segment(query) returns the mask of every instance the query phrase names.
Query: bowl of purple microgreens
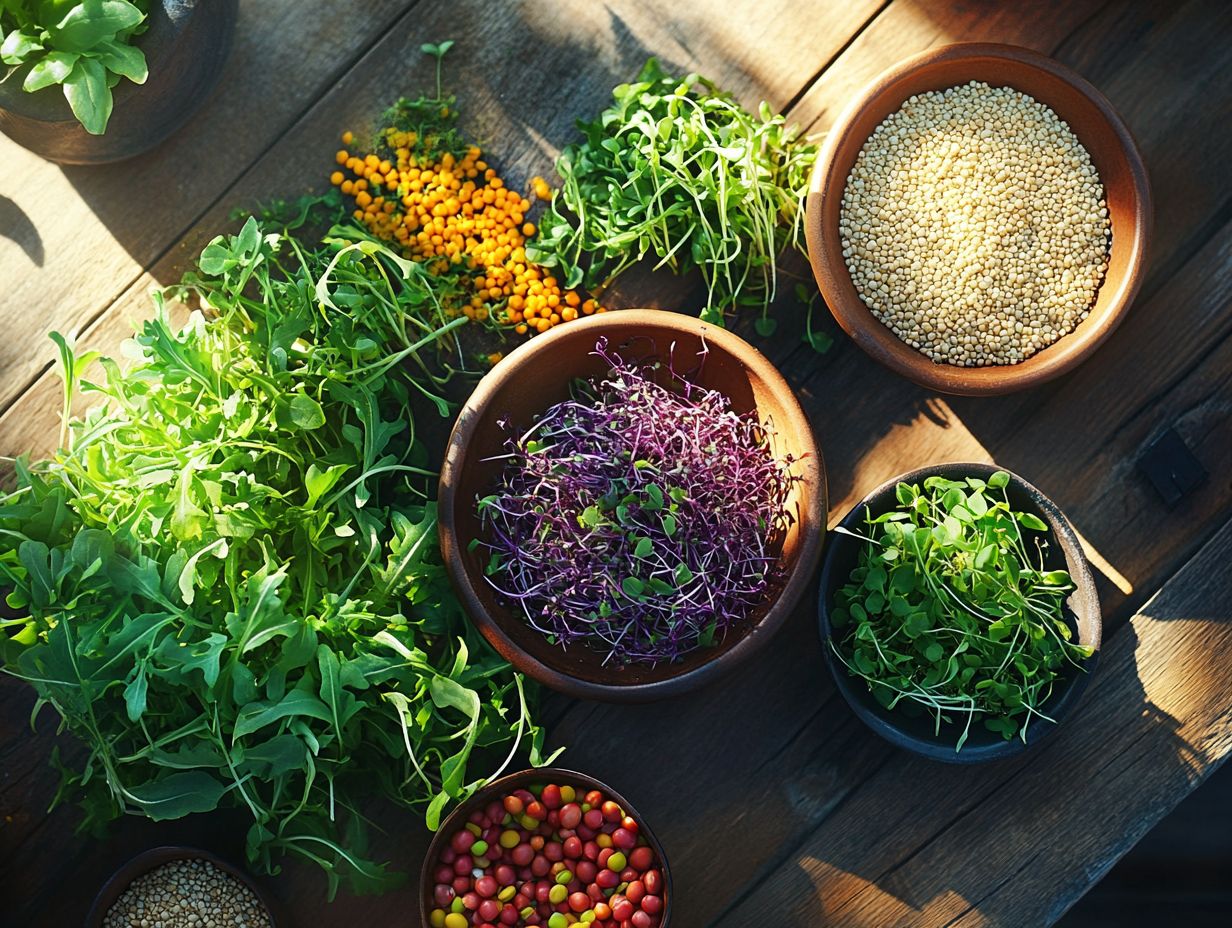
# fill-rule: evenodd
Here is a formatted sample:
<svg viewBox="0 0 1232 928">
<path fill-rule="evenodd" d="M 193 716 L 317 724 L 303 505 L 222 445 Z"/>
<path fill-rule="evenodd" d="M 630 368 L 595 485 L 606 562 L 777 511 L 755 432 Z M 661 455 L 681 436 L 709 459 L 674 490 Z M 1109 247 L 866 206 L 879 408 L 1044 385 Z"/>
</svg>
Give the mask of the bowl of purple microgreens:
<svg viewBox="0 0 1232 928">
<path fill-rule="evenodd" d="M 822 546 L 827 509 L 824 464 L 805 413 L 781 374 L 757 350 L 729 331 L 684 315 L 654 310 L 622 310 L 559 326 L 519 347 L 494 367 L 463 407 L 450 439 L 439 487 L 440 535 L 445 564 L 471 618 L 495 649 L 520 670 L 550 687 L 579 697 L 619 701 L 647 701 L 693 690 L 735 667 L 768 641 L 796 606 L 815 570 Z"/>
</svg>

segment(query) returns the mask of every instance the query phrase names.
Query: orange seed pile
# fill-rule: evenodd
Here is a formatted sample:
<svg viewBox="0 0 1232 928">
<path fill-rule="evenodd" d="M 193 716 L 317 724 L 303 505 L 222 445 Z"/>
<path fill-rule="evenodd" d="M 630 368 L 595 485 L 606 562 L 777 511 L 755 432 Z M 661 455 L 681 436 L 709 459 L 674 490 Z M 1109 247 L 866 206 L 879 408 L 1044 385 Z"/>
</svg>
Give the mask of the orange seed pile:
<svg viewBox="0 0 1232 928">
<path fill-rule="evenodd" d="M 344 148 L 335 154 L 339 169 L 332 173 L 330 181 L 355 203 L 353 215 L 377 237 L 400 243 L 407 257 L 427 264 L 438 273 L 452 265 L 467 271 L 469 302 L 460 307 L 445 307 L 448 317 L 460 313 L 478 321 L 493 319 L 522 333 L 544 332 L 555 325 L 606 309 L 575 291 L 563 290 L 556 279 L 526 259 L 524 244 L 537 230 L 527 219 L 530 200 L 507 187 L 482 158 L 482 151 L 473 145 L 459 158 L 449 151 L 439 155 L 416 150 L 416 133 L 388 128 L 383 135 L 394 160 L 370 153 L 361 157 Z M 541 177 L 531 181 L 534 197 L 546 200 L 551 190 Z M 341 136 L 345 147 L 354 143 L 352 132 Z"/>
</svg>

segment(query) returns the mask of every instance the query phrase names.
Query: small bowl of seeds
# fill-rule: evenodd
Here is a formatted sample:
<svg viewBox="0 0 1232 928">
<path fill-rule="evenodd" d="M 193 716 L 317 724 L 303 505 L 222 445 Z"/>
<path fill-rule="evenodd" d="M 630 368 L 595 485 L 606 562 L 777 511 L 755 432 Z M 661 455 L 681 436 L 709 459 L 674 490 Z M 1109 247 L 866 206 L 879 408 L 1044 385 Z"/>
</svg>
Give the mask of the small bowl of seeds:
<svg viewBox="0 0 1232 928">
<path fill-rule="evenodd" d="M 1109 336 L 1129 309 L 1144 276 L 1153 213 L 1147 174 L 1130 132 L 1109 101 L 1083 78 L 1046 56 L 1015 46 L 972 43 L 929 50 L 883 73 L 846 111 L 829 134 L 814 171 L 806 222 L 810 257 L 821 292 L 840 325 L 872 357 L 915 382 L 939 392 L 964 395 L 1002 394 L 1033 386 L 1072 370 Z"/>
<path fill-rule="evenodd" d="M 87 928 L 276 928 L 279 924 L 272 902 L 245 872 L 207 851 L 183 847 L 157 847 L 138 855 L 118 870 L 104 886 L 95 900 L 86 921 Z"/>
</svg>

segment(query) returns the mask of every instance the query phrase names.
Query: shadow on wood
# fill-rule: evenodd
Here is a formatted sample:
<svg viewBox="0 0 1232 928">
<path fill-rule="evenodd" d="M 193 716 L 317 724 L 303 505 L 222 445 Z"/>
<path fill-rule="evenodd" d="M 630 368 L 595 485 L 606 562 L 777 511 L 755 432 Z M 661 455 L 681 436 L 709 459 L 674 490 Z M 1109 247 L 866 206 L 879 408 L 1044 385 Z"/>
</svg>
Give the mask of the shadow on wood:
<svg viewBox="0 0 1232 928">
<path fill-rule="evenodd" d="M 44 249 L 42 239 L 32 221 L 16 203 L 7 197 L 0 195 L 0 234 L 17 244 L 36 266 L 41 267 L 44 261 Z"/>
</svg>

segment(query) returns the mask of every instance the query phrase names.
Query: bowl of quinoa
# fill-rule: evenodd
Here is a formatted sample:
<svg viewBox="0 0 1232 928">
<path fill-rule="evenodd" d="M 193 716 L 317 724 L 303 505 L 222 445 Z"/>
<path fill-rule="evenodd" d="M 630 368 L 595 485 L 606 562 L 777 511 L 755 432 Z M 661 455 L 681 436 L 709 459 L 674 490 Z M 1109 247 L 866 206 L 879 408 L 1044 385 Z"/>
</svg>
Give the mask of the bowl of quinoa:
<svg viewBox="0 0 1232 928">
<path fill-rule="evenodd" d="M 988 44 L 960 44 L 927 51 L 887 71 L 857 98 L 831 131 L 814 170 L 806 223 L 810 257 L 821 292 L 840 325 L 871 357 L 931 390 L 960 395 L 1000 394 L 1031 387 L 1071 370 L 1104 342 L 1125 315 L 1141 283 L 1153 216 L 1146 170 L 1127 127 L 1104 96 L 1081 77 L 1048 57 L 1018 47 Z"/>
</svg>

